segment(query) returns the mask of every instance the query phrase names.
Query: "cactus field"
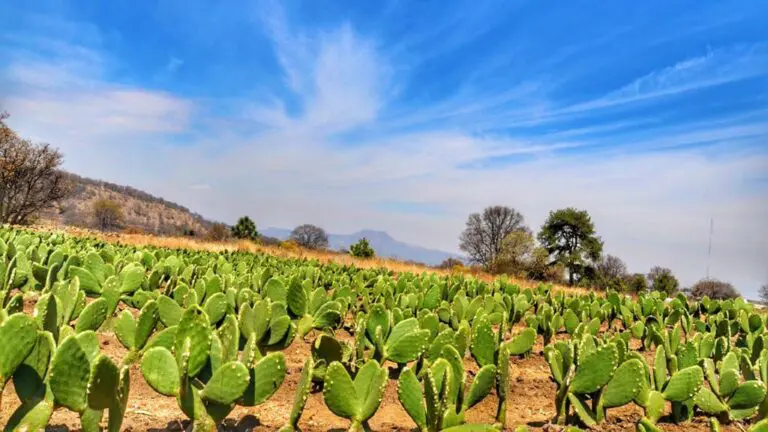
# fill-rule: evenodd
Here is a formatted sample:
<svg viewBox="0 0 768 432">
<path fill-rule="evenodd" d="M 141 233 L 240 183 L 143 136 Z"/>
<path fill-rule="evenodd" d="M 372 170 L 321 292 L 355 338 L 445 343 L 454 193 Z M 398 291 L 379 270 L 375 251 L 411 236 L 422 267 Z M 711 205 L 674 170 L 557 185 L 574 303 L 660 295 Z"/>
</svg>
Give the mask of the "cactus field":
<svg viewBox="0 0 768 432">
<path fill-rule="evenodd" d="M 7 431 L 57 430 L 108 431 L 132 430 L 385 431 L 453 432 L 512 431 L 741 431 L 768 432 L 768 320 L 744 300 L 663 299 L 657 293 L 632 297 L 614 292 L 582 294 L 560 292 L 546 285 L 526 290 L 501 278 L 489 283 L 464 275 L 411 274 L 245 252 L 213 252 L 120 245 L 53 232 L 36 232 L 0 227 L 0 426 Z"/>
</svg>

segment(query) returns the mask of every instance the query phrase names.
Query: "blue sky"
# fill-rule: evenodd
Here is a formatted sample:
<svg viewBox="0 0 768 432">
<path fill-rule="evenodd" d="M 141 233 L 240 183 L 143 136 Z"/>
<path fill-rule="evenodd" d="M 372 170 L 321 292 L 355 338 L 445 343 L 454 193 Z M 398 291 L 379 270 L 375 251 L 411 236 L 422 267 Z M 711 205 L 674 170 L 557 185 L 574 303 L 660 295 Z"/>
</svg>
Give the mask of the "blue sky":
<svg viewBox="0 0 768 432">
<path fill-rule="evenodd" d="M 289 227 L 312 222 L 340 234 L 366 228 L 385 230 L 403 241 L 453 251 L 468 214 L 491 204 L 503 204 L 518 208 L 535 231 L 551 209 L 570 206 L 588 209 L 609 252 L 624 258 L 631 271 L 646 272 L 653 264 L 671 267 L 687 285 L 704 276 L 710 217 L 716 221 L 711 275 L 732 281 L 749 296 L 768 280 L 768 66 L 768 9 L 759 1 L 575 1 L 550 3 L 530 1 L 226 1 L 134 1 L 86 2 L 9 0 L 0 6 L 0 107 L 11 112 L 10 124 L 27 136 L 56 145 L 65 153 L 67 168 L 83 175 L 129 184 L 183 204 L 209 217 L 230 222 L 247 213 L 261 226 Z"/>
</svg>

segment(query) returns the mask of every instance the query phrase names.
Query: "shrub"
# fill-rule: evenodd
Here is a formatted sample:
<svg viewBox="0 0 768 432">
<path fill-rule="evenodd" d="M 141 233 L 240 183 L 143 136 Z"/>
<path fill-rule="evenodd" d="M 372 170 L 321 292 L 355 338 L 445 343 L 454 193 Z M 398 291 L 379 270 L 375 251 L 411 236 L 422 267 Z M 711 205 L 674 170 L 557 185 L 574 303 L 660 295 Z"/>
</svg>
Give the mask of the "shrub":
<svg viewBox="0 0 768 432">
<path fill-rule="evenodd" d="M 698 299 L 708 296 L 711 299 L 729 299 L 741 297 L 740 293 L 736 290 L 732 284 L 714 279 L 702 279 L 691 287 L 691 297 Z"/>
<path fill-rule="evenodd" d="M 455 268 L 456 267 L 464 267 L 464 263 L 460 260 L 456 258 L 452 257 L 450 257 L 443 260 L 438 266 L 437 264 L 436 268 L 446 270 L 451 270 Z"/>
<path fill-rule="evenodd" d="M 640 273 L 636 273 L 625 277 L 625 283 L 626 291 L 632 293 L 639 294 L 644 293 L 648 291 L 648 283 L 647 279 L 645 275 Z"/>
<path fill-rule="evenodd" d="M 123 215 L 121 206 L 117 202 L 106 199 L 95 200 L 92 206 L 94 220 L 96 225 L 100 230 L 105 231 L 115 229 L 119 227 L 123 220 Z"/>
<path fill-rule="evenodd" d="M 355 257 L 362 258 L 371 258 L 375 256 L 375 251 L 370 245 L 366 238 L 362 238 L 356 243 L 350 246 L 350 254 Z"/>
<path fill-rule="evenodd" d="M 278 239 L 273 237 L 265 236 L 260 235 L 258 238 L 258 242 L 263 245 L 270 246 L 279 246 L 282 242 Z"/>
<path fill-rule="evenodd" d="M 222 241 L 226 240 L 230 238 L 230 230 L 225 224 L 221 223 L 213 223 L 208 232 L 206 238 L 211 241 Z"/>
<path fill-rule="evenodd" d="M 301 249 L 300 245 L 293 240 L 288 240 L 280 242 L 279 247 L 286 250 L 293 252 L 297 252 Z"/>
</svg>

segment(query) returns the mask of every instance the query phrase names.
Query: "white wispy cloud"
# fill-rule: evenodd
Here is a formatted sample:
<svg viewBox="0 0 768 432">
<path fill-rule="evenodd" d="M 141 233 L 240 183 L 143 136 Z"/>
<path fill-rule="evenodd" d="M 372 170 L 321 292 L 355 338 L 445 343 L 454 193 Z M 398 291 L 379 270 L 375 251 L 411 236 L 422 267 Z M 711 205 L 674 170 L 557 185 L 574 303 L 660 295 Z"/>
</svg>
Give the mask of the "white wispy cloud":
<svg viewBox="0 0 768 432">
<path fill-rule="evenodd" d="M 566 108 L 560 112 L 565 113 L 577 111 L 581 112 L 684 93 L 768 74 L 768 44 L 756 44 L 718 49 L 709 49 L 706 54 L 684 60 L 662 69 L 651 72 L 600 98 Z"/>
<path fill-rule="evenodd" d="M 333 232 L 349 232 L 362 228 L 383 229 L 408 242 L 454 251 L 467 214 L 493 204 L 508 204 L 522 211 L 531 227 L 537 230 L 550 210 L 572 205 L 590 210 L 609 251 L 624 258 L 632 271 L 644 271 L 656 264 L 671 267 L 687 285 L 704 275 L 706 238 L 710 217 L 717 221 L 712 273 L 749 290 L 758 287 L 767 257 L 768 227 L 759 221 L 768 219 L 765 183 L 745 183 L 766 176 L 768 159 L 764 151 L 722 151 L 715 157 L 688 147 L 692 144 L 717 141 L 725 150 L 730 142 L 750 140 L 759 143 L 767 134 L 765 117 L 755 116 L 672 126 L 655 123 L 642 134 L 624 137 L 614 144 L 641 147 L 647 151 L 602 153 L 598 156 L 561 155 L 555 151 L 602 142 L 583 138 L 642 124 L 632 120 L 568 127 L 529 138 L 481 133 L 483 129 L 537 122 L 548 116 L 607 107 L 675 94 L 754 76 L 764 65 L 764 48 L 721 50 L 647 74 L 606 96 L 576 107 L 562 107 L 547 99 L 535 82 L 480 96 L 468 86 L 442 102 L 413 109 L 390 106 L 400 84 L 397 65 L 376 42 L 349 24 L 314 32 L 294 28 L 276 2 L 263 19 L 289 88 L 300 101 L 302 109 L 288 113 L 287 102 L 274 97 L 247 101 L 244 118 L 268 126 L 254 134 L 234 134 L 228 126 L 191 133 L 206 108 L 173 94 L 112 82 L 108 76 L 109 60 L 96 50 L 71 45 L 64 56 L 49 58 L 26 52 L 14 57 L 3 72 L 4 83 L 14 83 L 3 97 L 3 107 L 12 113 L 11 124 L 26 135 L 53 143 L 64 150 L 67 168 L 83 174 L 130 184 L 189 207 L 212 218 L 230 221 L 248 213 L 262 226 L 290 226 L 315 222 Z M 406 202 L 441 209 L 442 214 L 381 212 L 381 203 Z M 468 169 L 480 160 L 520 156 L 519 163 Z M 370 127 L 353 145 L 338 143 L 337 134 Z M 190 135 L 182 147 L 169 142 L 181 132 Z"/>
</svg>

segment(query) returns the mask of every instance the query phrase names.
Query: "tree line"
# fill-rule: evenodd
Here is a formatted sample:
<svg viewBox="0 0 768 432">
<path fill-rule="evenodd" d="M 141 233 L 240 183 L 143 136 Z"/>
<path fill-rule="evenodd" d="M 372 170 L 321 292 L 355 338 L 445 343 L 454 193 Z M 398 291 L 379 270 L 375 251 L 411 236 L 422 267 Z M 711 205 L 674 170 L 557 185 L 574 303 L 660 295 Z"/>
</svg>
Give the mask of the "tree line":
<svg viewBox="0 0 768 432">
<path fill-rule="evenodd" d="M 626 264 L 617 256 L 604 253 L 604 242 L 598 235 L 588 211 L 569 207 L 551 211 L 536 235 L 525 224 L 523 215 L 515 209 L 504 206 L 489 206 L 480 213 L 470 213 L 460 239 L 459 248 L 467 254 L 469 262 L 493 274 L 504 274 L 536 280 L 552 282 L 566 281 L 567 285 L 635 293 L 658 291 L 670 296 L 681 291 L 694 297 L 731 298 L 740 296 L 739 292 L 729 283 L 713 279 L 703 279 L 689 288 L 682 288 L 671 269 L 655 265 L 646 273 L 629 273 Z M 768 284 L 760 289 L 760 297 L 768 302 Z"/>
</svg>

